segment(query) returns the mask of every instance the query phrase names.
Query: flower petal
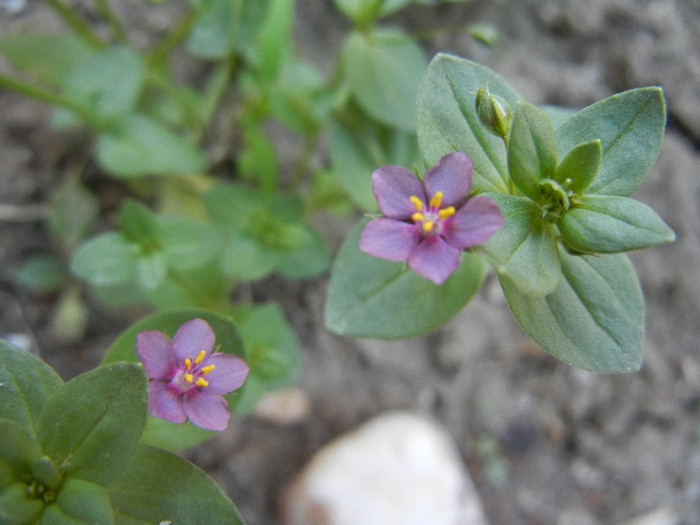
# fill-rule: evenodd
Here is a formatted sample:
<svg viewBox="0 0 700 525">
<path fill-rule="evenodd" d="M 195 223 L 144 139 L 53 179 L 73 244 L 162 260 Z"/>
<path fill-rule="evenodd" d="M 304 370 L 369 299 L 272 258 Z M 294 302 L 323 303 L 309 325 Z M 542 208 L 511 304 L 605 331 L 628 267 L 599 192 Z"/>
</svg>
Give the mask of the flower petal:
<svg viewBox="0 0 700 525">
<path fill-rule="evenodd" d="M 362 231 L 359 240 L 359 246 L 360 250 L 370 255 L 392 261 L 402 261 L 406 259 L 419 243 L 421 236 L 414 225 L 392 219 L 378 218 L 369 222 Z"/>
<path fill-rule="evenodd" d="M 178 365 L 182 365 L 186 358 L 192 359 L 197 357 L 199 353 L 203 350 L 207 356 L 210 354 L 214 346 L 215 340 L 215 335 L 212 329 L 207 322 L 201 319 L 193 319 L 182 324 L 173 338 L 172 343 L 173 349 Z"/>
<path fill-rule="evenodd" d="M 415 205 L 411 202 L 410 197 L 415 196 L 425 203 L 425 197 L 423 187 L 417 176 L 401 166 L 384 166 L 374 171 L 372 175 L 372 187 L 379 209 L 383 215 L 389 218 L 407 221 L 416 210 Z"/>
<path fill-rule="evenodd" d="M 205 389 L 207 394 L 227 394 L 241 387 L 247 378 L 249 371 L 249 365 L 241 358 L 232 354 L 214 353 L 206 362 L 206 366 L 215 365 L 215 368 L 204 377 L 209 383 Z"/>
<path fill-rule="evenodd" d="M 136 352 L 144 367 L 149 378 L 163 380 L 170 380 L 173 376 L 177 367 L 171 344 L 167 336 L 162 332 L 153 330 L 140 333 L 137 335 Z"/>
<path fill-rule="evenodd" d="M 180 424 L 186 422 L 186 416 L 183 408 L 182 395 L 178 390 L 167 382 L 157 381 L 151 381 L 149 384 L 149 408 L 150 412 L 153 417 L 160 418 L 171 422 Z"/>
<path fill-rule="evenodd" d="M 225 430 L 231 415 L 231 412 L 224 398 L 218 395 L 208 395 L 194 390 L 189 392 L 185 395 L 183 403 L 185 413 L 190 421 L 197 426 L 206 430 L 221 431 Z"/>
<path fill-rule="evenodd" d="M 426 190 L 426 198 L 430 201 L 438 191 L 443 192 L 442 207 L 453 206 L 457 208 L 463 205 L 468 198 L 471 190 L 472 174 L 472 160 L 462 152 L 455 152 L 442 157 L 437 165 L 433 167 L 425 174 L 423 182 Z"/>
<path fill-rule="evenodd" d="M 477 196 L 470 199 L 449 219 L 445 222 L 443 234 L 448 243 L 462 250 L 483 243 L 492 235 L 504 227 L 504 219 L 495 201 L 487 197 L 481 197 Z"/>
<path fill-rule="evenodd" d="M 439 285 L 445 282 L 450 275 L 459 267 L 461 253 L 460 250 L 450 245 L 439 237 L 431 237 L 423 240 L 409 257 L 408 262 L 409 268 L 425 278 Z"/>
</svg>

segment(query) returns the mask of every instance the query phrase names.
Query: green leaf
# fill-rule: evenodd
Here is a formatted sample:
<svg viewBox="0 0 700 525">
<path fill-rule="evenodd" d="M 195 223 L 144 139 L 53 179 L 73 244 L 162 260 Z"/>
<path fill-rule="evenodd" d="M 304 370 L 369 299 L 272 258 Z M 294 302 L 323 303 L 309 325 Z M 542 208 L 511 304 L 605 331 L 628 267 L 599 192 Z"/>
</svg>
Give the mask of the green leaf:
<svg viewBox="0 0 700 525">
<path fill-rule="evenodd" d="M 102 486 L 86 481 L 77 479 L 67 479 L 58 491 L 55 503 L 46 507 L 42 515 L 41 525 L 112 525 L 116 522 L 108 493 Z"/>
<path fill-rule="evenodd" d="M 97 143 L 97 158 L 103 168 L 115 176 L 128 178 L 150 175 L 180 175 L 200 172 L 207 169 L 208 161 L 203 152 L 197 147 L 154 120 L 139 114 L 133 114 L 123 118 L 106 132 L 99 135 Z"/>
<path fill-rule="evenodd" d="M 132 459 L 145 424 L 147 405 L 147 382 L 142 367 L 133 363 L 115 363 L 101 366 L 78 376 L 65 384 L 51 396 L 44 406 L 39 424 L 39 437 L 42 449 L 68 476 L 102 484 L 120 475 Z"/>
<path fill-rule="evenodd" d="M 383 0 L 333 0 L 338 10 L 357 24 L 363 26 L 369 26 L 378 18 Z"/>
<path fill-rule="evenodd" d="M 233 233 L 229 239 L 223 250 L 221 261 L 221 269 L 226 276 L 246 281 L 254 281 L 259 280 L 271 274 L 276 268 L 278 264 L 279 252 L 266 247 L 247 235 L 240 233 Z"/>
<path fill-rule="evenodd" d="M 576 251 L 584 253 L 615 253 L 645 248 L 674 241 L 676 235 L 651 208 L 644 204 L 631 198 L 600 195 L 586 195 L 579 198 L 579 203 L 566 212 L 557 224 L 566 245 Z"/>
<path fill-rule="evenodd" d="M 561 259 L 563 278 L 552 294 L 542 297 L 525 294 L 507 280 L 500 281 L 510 307 L 516 319 L 524 331 L 536 342 L 554 356 L 569 364 L 595 372 L 608 373 L 631 372 L 640 369 L 642 357 L 642 341 L 644 329 L 644 310 L 642 293 L 633 268 L 628 258 L 621 254 L 600 256 L 573 256 L 563 252 Z"/>
<path fill-rule="evenodd" d="M 34 524 L 45 507 L 41 499 L 31 497 L 28 493 L 28 485 L 23 482 L 17 482 L 8 487 L 0 493 L 0 525 L 17 525 Z"/>
<path fill-rule="evenodd" d="M 426 58 L 420 46 L 405 34 L 397 30 L 375 28 L 371 32 L 363 33 L 356 31 L 348 35 L 342 53 L 342 66 L 351 91 L 357 102 L 371 117 L 387 125 L 406 131 L 415 130 L 415 109 L 419 86 L 426 67 Z"/>
<path fill-rule="evenodd" d="M 656 158 L 662 141 L 666 118 L 665 102 L 661 88 L 655 87 L 633 89 L 611 96 L 584 109 L 565 122 L 557 131 L 557 136 L 560 158 L 564 158 L 571 150 L 580 144 L 598 139 L 601 143 L 602 156 L 599 174 L 588 189 L 588 192 L 608 195 L 629 196 L 639 187 Z"/>
<path fill-rule="evenodd" d="M 200 10 L 198 16 L 186 42 L 187 50 L 195 56 L 206 59 L 223 59 L 234 50 L 237 33 L 239 25 L 242 0 L 209 0 Z"/>
<path fill-rule="evenodd" d="M 41 412 L 47 400 L 63 383 L 61 379 L 51 367 L 35 356 L 0 339 L 0 417 L 8 419 L 22 426 L 35 439 L 37 435 L 36 428 Z"/>
<path fill-rule="evenodd" d="M 539 295 L 546 295 L 555 288 L 561 276 L 555 228 L 551 223 L 542 219 L 542 210 L 530 200 L 524 197 L 494 193 L 485 194 L 496 201 L 505 221 L 505 227 L 477 248 L 496 269 L 500 276 L 513 282 L 524 293 Z"/>
<path fill-rule="evenodd" d="M 94 227 L 97 222 L 99 211 L 99 204 L 97 198 L 91 193 L 74 178 L 70 178 L 58 188 L 51 201 L 50 227 L 53 232 L 59 236 L 62 242 L 71 246 L 75 245 L 87 235 Z"/>
<path fill-rule="evenodd" d="M 160 251 L 151 251 L 153 252 L 139 254 L 137 261 L 137 283 L 145 292 L 154 290 L 160 286 L 166 279 L 168 271 L 164 254 Z"/>
<path fill-rule="evenodd" d="M 500 96 L 512 107 L 522 98 L 504 79 L 488 68 L 474 62 L 445 54 L 438 54 L 431 62 L 421 84 L 416 113 L 418 141 L 427 166 L 436 165 L 443 156 L 454 151 L 464 151 L 472 160 L 474 171 L 472 190 L 477 193 L 489 191 L 509 192 L 506 153 L 502 139 L 491 134 L 480 122 L 475 107 L 476 92 L 487 85 L 492 94 Z"/>
<path fill-rule="evenodd" d="M 216 336 L 216 348 L 218 352 L 233 354 L 246 359 L 246 351 L 238 331 L 230 317 L 220 315 L 207 310 L 195 308 L 182 308 L 157 313 L 144 318 L 134 324 L 121 334 L 109 350 L 103 361 L 105 364 L 123 361 L 132 362 L 140 362 L 135 350 L 136 337 L 139 333 L 150 330 L 159 330 L 172 338 L 183 323 L 195 318 L 201 318 L 211 326 Z M 142 442 L 170 450 L 179 450 L 190 447 L 213 436 L 214 432 L 206 431 L 188 423 L 181 425 L 154 418 L 150 415 L 142 438 Z M 247 387 L 247 382 L 241 388 L 225 397 L 232 412 Z"/>
<path fill-rule="evenodd" d="M 7 481 L 15 481 L 30 472 L 32 463 L 42 456 L 42 452 L 36 440 L 28 430 L 15 421 L 5 418 L 0 418 L 0 443 L 2 443 L 2 447 L 0 447 L 0 463 L 8 467 L 15 474 Z M 0 493 L 7 486 L 1 476 L 0 478 Z"/>
<path fill-rule="evenodd" d="M 286 387 L 296 384 L 301 374 L 301 355 L 300 346 L 295 333 L 278 304 L 272 302 L 259 306 L 249 306 L 234 308 L 232 313 L 240 330 L 249 358 L 250 373 L 246 381 L 246 388 L 237 406 L 238 413 L 249 413 L 263 394 L 267 391 Z"/>
<path fill-rule="evenodd" d="M 70 71 L 95 55 L 94 49 L 77 35 L 60 34 L 28 33 L 20 33 L 12 35 L 6 35 L 0 38 L 0 52 L 8 62 L 38 81 L 57 87 L 61 86 L 65 77 Z"/>
<path fill-rule="evenodd" d="M 535 106 L 524 101 L 518 101 L 516 110 L 512 125 L 507 155 L 509 172 L 513 183 L 527 196 L 534 201 L 541 202 L 541 198 L 539 182 L 544 179 L 553 178 L 557 167 L 557 161 L 556 140 L 553 126 L 544 112 Z"/>
<path fill-rule="evenodd" d="M 220 235 L 211 225 L 183 217 L 160 217 L 160 234 L 161 246 L 169 267 L 179 271 L 187 271 L 204 265 L 210 262 L 219 254 L 222 240 Z"/>
<path fill-rule="evenodd" d="M 342 245 L 333 265 L 330 285 L 325 308 L 325 323 L 330 330 L 343 335 L 387 339 L 407 338 L 427 333 L 446 323 L 463 308 L 480 287 L 487 268 L 480 256 L 464 252 L 459 268 L 444 284 L 439 286 L 411 271 L 403 264 L 372 257 L 360 251 L 358 245 L 359 235 L 367 221 L 362 221 Z"/>
<path fill-rule="evenodd" d="M 277 265 L 277 269 L 281 275 L 293 279 L 308 279 L 317 277 L 326 272 L 330 265 L 331 259 L 324 238 L 307 226 L 303 226 L 303 237 L 302 244 L 296 249 L 286 252 L 282 254 Z"/>
<path fill-rule="evenodd" d="M 67 283 L 67 272 L 65 263 L 55 255 L 45 254 L 30 256 L 23 264 L 18 271 L 15 277 L 16 281 L 21 285 L 37 293 L 51 293 L 59 290 Z"/>
<path fill-rule="evenodd" d="M 93 56 L 89 59 L 81 63 L 67 74 L 64 83 L 64 92 L 66 96 L 102 120 L 109 120 L 130 113 L 135 107 L 141 92 L 145 77 L 145 68 L 141 56 L 134 50 L 125 46 L 114 46 Z"/>
<path fill-rule="evenodd" d="M 117 521 L 121 525 L 153 525 L 161 522 L 215 524 L 245 525 L 235 506 L 213 480 L 197 467 L 171 453 L 145 445 L 140 445 L 135 460 L 127 472 L 107 487 Z"/>
<path fill-rule="evenodd" d="M 129 242 L 140 245 L 145 248 L 151 247 L 157 245 L 159 238 L 159 229 L 157 220 L 154 213 L 145 206 L 129 198 L 122 207 L 119 217 L 119 227 Z"/>
<path fill-rule="evenodd" d="M 122 233 L 112 232 L 96 236 L 81 244 L 73 256 L 69 269 L 78 277 L 95 286 L 111 286 L 131 282 L 137 277 L 137 260 L 138 250 L 137 246 L 129 242 Z"/>
<path fill-rule="evenodd" d="M 583 193 L 590 185 L 596 176 L 600 167 L 602 152 L 600 140 L 596 140 L 581 144 L 572 149 L 558 167 L 554 176 L 554 180 L 567 189 L 574 193 Z"/>
<path fill-rule="evenodd" d="M 257 67 L 262 83 L 270 83 L 278 76 L 292 49 L 291 42 L 291 35 L 294 17 L 294 0 L 271 0 L 263 25 L 258 34 L 258 56 Z"/>
</svg>

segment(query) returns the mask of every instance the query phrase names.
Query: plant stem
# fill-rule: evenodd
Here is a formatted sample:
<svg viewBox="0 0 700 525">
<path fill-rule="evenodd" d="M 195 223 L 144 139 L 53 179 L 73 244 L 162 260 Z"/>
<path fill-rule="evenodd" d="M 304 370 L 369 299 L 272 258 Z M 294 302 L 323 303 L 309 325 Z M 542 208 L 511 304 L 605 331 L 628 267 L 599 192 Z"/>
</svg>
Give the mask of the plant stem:
<svg viewBox="0 0 700 525">
<path fill-rule="evenodd" d="M 146 62 L 148 66 L 152 66 L 162 61 L 170 52 L 177 45 L 188 35 L 190 30 L 196 19 L 197 12 L 192 11 L 184 16 L 178 23 L 178 25 L 156 46 L 150 51 L 147 57 Z"/>
<path fill-rule="evenodd" d="M 106 44 L 93 30 L 86 21 L 80 17 L 68 6 L 60 0 L 47 0 L 47 2 L 74 32 L 84 40 L 91 46 L 98 49 L 104 48 Z"/>
<path fill-rule="evenodd" d="M 109 4 L 106 0 L 94 0 L 95 7 L 102 18 L 109 26 L 116 40 L 123 43 L 127 43 L 127 34 L 125 29 L 121 22 Z"/>
</svg>

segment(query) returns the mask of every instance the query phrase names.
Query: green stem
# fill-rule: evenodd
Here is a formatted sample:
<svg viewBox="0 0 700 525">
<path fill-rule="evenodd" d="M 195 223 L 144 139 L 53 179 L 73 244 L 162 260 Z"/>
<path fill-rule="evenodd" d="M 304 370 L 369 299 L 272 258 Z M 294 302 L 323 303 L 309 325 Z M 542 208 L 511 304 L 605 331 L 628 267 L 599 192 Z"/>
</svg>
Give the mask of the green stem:
<svg viewBox="0 0 700 525">
<path fill-rule="evenodd" d="M 191 28 L 195 22 L 197 13 L 193 11 L 186 15 L 179 21 L 177 26 L 155 47 L 149 53 L 146 60 L 148 66 L 152 66 L 161 62 L 170 52 L 177 45 L 189 34 Z"/>
<path fill-rule="evenodd" d="M 47 2 L 74 32 L 84 40 L 91 46 L 98 49 L 104 48 L 107 45 L 103 41 L 84 20 L 77 15 L 72 9 L 60 0 L 47 0 Z"/>
<path fill-rule="evenodd" d="M 5 74 L 0 73 L 0 87 L 11 90 L 28 97 L 48 104 L 65 108 L 75 113 L 89 125 L 98 130 L 102 127 L 102 123 L 96 119 L 93 115 L 80 106 L 76 104 L 71 100 L 63 96 L 38 87 Z"/>
<path fill-rule="evenodd" d="M 114 36 L 119 42 L 126 43 L 127 41 L 127 34 L 125 29 L 121 22 L 109 4 L 106 0 L 94 0 L 95 7 L 102 18 L 109 26 Z"/>
</svg>

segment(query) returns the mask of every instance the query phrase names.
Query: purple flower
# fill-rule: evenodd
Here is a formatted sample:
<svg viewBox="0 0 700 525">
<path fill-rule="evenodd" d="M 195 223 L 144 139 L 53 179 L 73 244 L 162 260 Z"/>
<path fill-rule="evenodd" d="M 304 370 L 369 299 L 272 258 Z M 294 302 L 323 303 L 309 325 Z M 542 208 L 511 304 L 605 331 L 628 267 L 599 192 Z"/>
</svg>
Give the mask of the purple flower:
<svg viewBox="0 0 700 525">
<path fill-rule="evenodd" d="M 366 225 L 360 236 L 358 248 L 369 255 L 393 261 L 407 261 L 410 269 L 437 284 L 442 284 L 458 267 L 462 251 L 483 242 L 503 227 L 504 221 L 496 202 L 489 198 L 478 196 L 469 198 L 472 179 L 472 162 L 463 152 L 455 152 L 442 157 L 437 165 L 428 170 L 422 181 L 409 171 L 399 166 L 385 166 L 375 170 L 372 176 L 373 191 L 383 217 L 374 219 Z"/>
<path fill-rule="evenodd" d="M 242 386 L 249 372 L 249 367 L 243 359 L 235 355 L 220 353 L 212 353 L 215 341 L 215 334 L 207 322 L 201 319 L 194 319 L 181 324 L 171 343 L 166 334 L 159 331 L 146 331 L 137 335 L 136 351 L 144 366 L 149 379 L 149 408 L 152 416 L 176 423 L 184 423 L 187 419 L 197 426 L 208 430 L 221 431 L 225 429 L 231 416 L 231 411 L 222 395 L 232 392 Z"/>
</svg>

